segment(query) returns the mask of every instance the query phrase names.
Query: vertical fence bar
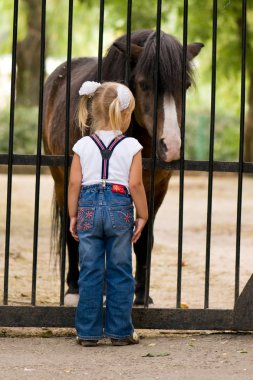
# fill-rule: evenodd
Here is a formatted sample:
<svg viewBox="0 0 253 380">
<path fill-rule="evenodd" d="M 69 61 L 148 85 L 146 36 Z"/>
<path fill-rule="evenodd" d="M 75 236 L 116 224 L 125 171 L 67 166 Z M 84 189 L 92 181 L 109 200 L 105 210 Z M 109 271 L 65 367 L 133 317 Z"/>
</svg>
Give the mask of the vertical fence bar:
<svg viewBox="0 0 253 380">
<path fill-rule="evenodd" d="M 180 179 L 179 202 L 179 217 L 178 240 L 178 258 L 177 281 L 177 287 L 176 306 L 178 309 L 181 305 L 181 293 L 182 271 L 182 261 L 183 239 L 183 227 L 184 197 L 184 152 L 185 130 L 185 120 L 186 98 L 186 70 L 187 48 L 187 41 L 188 19 L 188 0 L 184 0 L 183 38 L 183 60 L 182 83 L 182 108 L 181 131 L 181 141 L 180 164 Z"/>
<path fill-rule="evenodd" d="M 97 72 L 98 82 L 101 82 L 102 78 L 102 68 L 103 50 L 103 41 L 104 23 L 104 0 L 100 0 L 100 9 L 99 28 L 99 37 L 98 56 L 98 70 Z"/>
<path fill-rule="evenodd" d="M 205 309 L 209 307 L 209 290 L 210 268 L 211 235 L 212 209 L 213 182 L 213 166 L 214 144 L 215 122 L 215 108 L 216 86 L 216 58 L 217 36 L 217 0 L 213 0 L 213 20 L 212 43 L 212 73 L 211 96 L 211 104 L 210 127 L 209 154 L 209 166 L 208 189 L 207 219 L 206 245 L 206 252 L 205 275 L 205 284 L 204 307 Z"/>
<path fill-rule="evenodd" d="M 38 122 L 37 145 L 36 170 L 35 198 L 34 223 L 33 253 L 33 260 L 32 283 L 32 305 L 35 305 L 36 301 L 36 290 L 37 268 L 38 240 L 39 211 L 40 182 L 41 166 L 41 152 L 42 130 L 43 102 L 44 86 L 45 55 L 45 31 L 46 9 L 46 0 L 42 0 L 41 17 L 41 36 L 40 59 L 40 84 L 39 101 Z"/>
<path fill-rule="evenodd" d="M 69 0 L 68 21 L 68 36 L 67 59 L 67 66 L 66 89 L 66 108 L 65 131 L 65 143 L 64 166 L 64 203 L 62 235 L 63 237 L 62 243 L 61 262 L 61 277 L 60 300 L 60 305 L 64 305 L 64 296 L 65 274 L 66 252 L 67 231 L 68 227 L 67 220 L 68 222 L 68 211 L 67 207 L 68 189 L 68 185 L 69 159 L 69 133 L 70 111 L 70 105 L 71 83 L 71 69 L 72 47 L 72 40 L 73 18 L 73 0 Z"/>
<path fill-rule="evenodd" d="M 241 34 L 242 32 L 241 41 L 242 45 L 241 62 L 241 99 L 240 122 L 240 135 L 239 158 L 238 186 L 237 209 L 237 215 L 236 238 L 236 249 L 235 272 L 235 302 L 239 295 L 240 266 L 240 254 L 241 232 L 241 223 L 242 201 L 242 196 L 243 174 L 243 165 L 244 143 L 244 133 L 245 111 L 245 83 L 246 61 L 246 39 L 247 9 L 247 0 L 242 0 L 242 25 Z"/>
<path fill-rule="evenodd" d="M 149 207 L 148 232 L 147 257 L 146 267 L 145 290 L 144 307 L 147 308 L 149 304 L 150 275 L 151 271 L 151 256 L 153 240 L 154 211 L 154 187 L 156 164 L 156 153 L 157 131 L 157 126 L 158 114 L 157 110 L 158 104 L 158 85 L 159 71 L 160 49 L 161 21 L 162 0 L 157 0 L 157 12 L 156 35 L 156 46 L 155 65 L 154 102 L 153 125 L 152 152 L 152 160 L 150 182 Z"/>
<path fill-rule="evenodd" d="M 5 257 L 4 280 L 4 292 L 3 301 L 4 305 L 8 305 L 8 291 L 9 269 L 10 240 L 11 211 L 12 184 L 13 164 L 13 151 L 14 129 L 15 96 L 16 76 L 16 64 L 17 56 L 16 58 L 17 46 L 17 36 L 18 18 L 18 14 L 19 0 L 14 0 L 13 21 L 13 29 L 12 52 L 12 61 L 11 84 L 10 111 L 9 138 L 8 163 L 8 171 L 7 194 L 6 223 L 5 248 Z"/>
<path fill-rule="evenodd" d="M 129 85 L 130 74 L 131 66 L 130 68 L 131 58 L 131 29 L 132 9 L 132 0 L 128 0 L 127 13 L 127 26 L 126 45 L 126 53 L 125 73 L 125 77 L 124 82 L 128 87 Z M 133 123 L 131 122 L 127 132 L 128 137 L 133 135 Z"/>
<path fill-rule="evenodd" d="M 127 29 L 126 48 L 126 53 L 127 51 L 126 60 L 125 77 L 125 81 L 124 81 L 126 85 L 129 85 L 130 71 L 131 50 L 131 27 L 132 9 L 132 0 L 128 0 L 127 15 Z"/>
</svg>

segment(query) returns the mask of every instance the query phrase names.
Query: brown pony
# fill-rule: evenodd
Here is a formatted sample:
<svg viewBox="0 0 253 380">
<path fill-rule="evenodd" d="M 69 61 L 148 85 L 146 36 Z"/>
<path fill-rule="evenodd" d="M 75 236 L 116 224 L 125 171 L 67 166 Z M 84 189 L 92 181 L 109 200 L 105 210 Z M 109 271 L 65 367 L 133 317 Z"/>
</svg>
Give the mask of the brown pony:
<svg viewBox="0 0 253 380">
<path fill-rule="evenodd" d="M 167 162 L 179 159 L 181 141 L 180 136 L 182 93 L 183 49 L 181 44 L 173 37 L 161 31 L 159 68 L 158 79 L 157 157 Z M 129 85 L 136 99 L 136 105 L 132 119 L 132 134 L 143 146 L 143 158 L 150 158 L 152 146 L 155 62 L 156 46 L 156 33 L 150 30 L 142 30 L 131 33 L 131 69 Z M 59 155 L 64 155 L 66 98 L 66 62 L 57 68 L 49 77 L 45 85 L 43 136 L 44 146 L 46 154 Z M 69 154 L 72 154 L 72 146 L 81 136 L 77 121 L 78 91 L 82 83 L 87 80 L 97 80 L 97 58 L 79 58 L 72 61 L 71 74 L 70 123 L 69 129 L 70 133 Z M 102 81 L 109 81 L 124 82 L 126 63 L 126 35 L 119 38 L 112 44 L 102 62 Z M 147 251 L 147 228 L 146 226 L 139 240 L 134 246 L 136 257 L 136 293 L 135 304 L 144 304 L 145 278 Z M 68 294 L 78 294 L 78 245 L 69 233 L 67 239 L 69 262 L 69 268 L 67 276 Z M 156 214 L 164 198 L 172 172 L 158 168 L 155 174 L 155 186 L 154 213 Z M 64 169 L 60 167 L 50 167 L 55 184 L 55 202 L 61 219 L 63 214 L 64 194 Z M 187 46 L 186 79 L 187 88 L 192 84 L 192 72 L 191 61 L 199 52 L 204 45 L 200 43 L 194 43 Z M 145 170 L 143 174 L 146 193 L 149 198 L 149 186 L 150 172 Z"/>
</svg>

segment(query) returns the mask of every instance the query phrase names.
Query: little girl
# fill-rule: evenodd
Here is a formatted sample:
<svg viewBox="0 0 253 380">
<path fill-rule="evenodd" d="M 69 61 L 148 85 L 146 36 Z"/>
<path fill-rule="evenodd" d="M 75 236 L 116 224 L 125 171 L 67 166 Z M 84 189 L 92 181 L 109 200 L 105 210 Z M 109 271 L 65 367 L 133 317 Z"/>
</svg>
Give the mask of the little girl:
<svg viewBox="0 0 253 380">
<path fill-rule="evenodd" d="M 91 101 L 90 110 L 92 121 L 92 135 L 81 138 L 73 147 L 74 155 L 70 173 L 68 203 L 70 219 L 70 231 L 72 235 L 79 243 L 79 258 L 80 264 L 79 287 L 79 300 L 76 313 L 77 342 L 84 346 L 95 346 L 103 336 L 110 337 L 113 345 L 121 345 L 136 344 L 140 341 L 133 328 L 131 316 L 135 285 L 132 273 L 132 243 L 136 242 L 140 236 L 148 217 L 147 203 L 142 178 L 142 160 L 141 153 L 142 147 L 136 139 L 124 136 L 124 132 L 128 129 L 135 103 L 134 98 L 130 90 L 122 84 L 111 82 L 101 84 L 96 82 L 84 82 L 79 91 L 80 98 L 79 109 L 79 122 L 81 129 L 85 128 L 88 116 L 87 103 L 89 97 Z M 106 313 L 103 317 L 103 295 L 104 281 L 106 285 Z M 132 200 L 136 209 L 136 220 L 134 221 Z"/>
</svg>

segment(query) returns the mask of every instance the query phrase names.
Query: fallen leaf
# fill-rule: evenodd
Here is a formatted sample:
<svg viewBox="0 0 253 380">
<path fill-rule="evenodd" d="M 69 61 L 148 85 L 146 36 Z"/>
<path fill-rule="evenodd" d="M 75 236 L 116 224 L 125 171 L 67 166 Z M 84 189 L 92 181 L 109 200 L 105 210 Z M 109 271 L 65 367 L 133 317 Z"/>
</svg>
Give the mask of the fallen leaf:
<svg viewBox="0 0 253 380">
<path fill-rule="evenodd" d="M 0 332 L 0 336 L 2 337 L 7 335 L 7 330 L 5 329 L 1 329 Z"/>
<path fill-rule="evenodd" d="M 46 338 L 54 336 L 53 335 L 53 334 L 52 330 L 45 330 L 47 331 L 43 331 L 41 335 L 42 338 Z"/>
<path fill-rule="evenodd" d="M 244 350 L 241 350 L 236 352 L 240 353 L 248 353 L 248 351 Z"/>
<path fill-rule="evenodd" d="M 184 309 L 188 309 L 190 307 L 185 303 L 181 303 L 180 306 L 180 308 Z"/>
<path fill-rule="evenodd" d="M 159 357 L 168 356 L 171 354 L 166 352 L 165 352 L 163 353 L 148 353 L 144 355 L 141 356 L 143 357 Z"/>
</svg>

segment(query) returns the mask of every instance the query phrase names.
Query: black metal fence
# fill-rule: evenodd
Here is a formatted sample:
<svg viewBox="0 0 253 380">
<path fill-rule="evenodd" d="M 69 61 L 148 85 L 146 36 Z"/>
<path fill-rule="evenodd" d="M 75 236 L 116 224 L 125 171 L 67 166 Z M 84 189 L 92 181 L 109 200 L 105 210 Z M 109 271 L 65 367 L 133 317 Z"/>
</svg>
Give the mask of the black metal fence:
<svg viewBox="0 0 253 380">
<path fill-rule="evenodd" d="M 156 158 L 157 98 L 157 79 L 155 88 L 154 113 L 154 134 L 152 150 L 152 159 L 143 159 L 144 168 L 149 169 L 151 174 L 151 189 L 149 203 L 149 234 L 146 284 L 145 307 L 141 309 L 133 309 L 134 326 L 143 328 L 200 329 L 217 329 L 246 330 L 253 329 L 253 277 L 250 278 L 243 291 L 239 296 L 240 258 L 240 247 L 243 173 L 253 173 L 253 164 L 243 162 L 245 101 L 245 71 L 246 49 L 246 25 L 247 7 L 246 0 L 242 0 L 241 31 L 241 100 L 240 123 L 240 149 L 238 162 L 219 162 L 214 160 L 215 108 L 216 80 L 217 11 L 217 0 L 213 0 L 212 76 L 211 93 L 211 111 L 210 134 L 209 161 L 187 161 L 184 157 L 186 89 L 186 56 L 188 20 L 188 1 L 184 0 L 183 45 L 183 59 L 184 65 L 183 76 L 181 141 L 182 139 L 181 156 L 180 161 L 169 163 L 162 162 Z M 46 0 L 42 0 L 41 25 L 40 83 L 38 125 L 37 155 L 19 155 L 13 153 L 14 119 L 15 105 L 17 33 L 18 22 L 19 0 L 14 0 L 13 17 L 13 35 L 9 142 L 9 154 L 0 154 L 0 164 L 8 166 L 5 249 L 3 306 L 0 306 L 0 326 L 49 326 L 68 327 L 74 325 L 74 307 L 63 307 L 64 301 L 65 267 L 67 226 L 67 199 L 68 169 L 71 159 L 68 152 L 69 140 L 69 116 L 71 68 L 73 4 L 73 0 L 69 0 L 68 30 L 67 66 L 65 148 L 65 156 L 49 156 L 41 154 L 42 126 L 43 92 L 45 61 L 46 11 Z M 154 218 L 154 182 L 155 170 L 160 167 L 169 170 L 180 171 L 178 251 L 177 292 L 175 309 L 165 309 L 148 308 L 148 302 L 150 279 L 153 222 Z M 233 172 L 238 174 L 235 280 L 234 284 L 235 300 L 235 308 L 230 310 L 219 310 L 209 309 L 209 289 L 213 183 L 213 172 Z M 36 306 L 36 283 L 40 186 L 41 166 L 64 166 L 65 171 L 64 188 L 64 218 L 65 222 L 63 238 L 61 261 L 61 277 L 60 306 L 56 307 L 48 306 Z M 36 165 L 35 206 L 33 241 L 33 262 L 31 306 L 8 306 L 8 293 L 12 191 L 13 165 Z M 208 186 L 205 281 L 204 309 L 180 310 L 181 298 L 183 240 L 184 208 L 184 181 L 185 171 L 208 172 Z M 102 62 L 105 0 L 100 0 L 99 44 L 98 49 L 98 78 L 101 79 L 102 72 L 101 68 Z M 130 72 L 130 52 L 132 0 L 127 1 L 127 46 L 126 75 L 125 82 L 128 83 Z M 156 48 L 156 74 L 158 73 L 162 1 L 157 0 Z"/>
</svg>

